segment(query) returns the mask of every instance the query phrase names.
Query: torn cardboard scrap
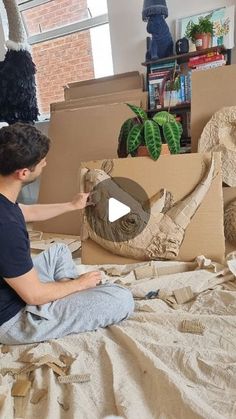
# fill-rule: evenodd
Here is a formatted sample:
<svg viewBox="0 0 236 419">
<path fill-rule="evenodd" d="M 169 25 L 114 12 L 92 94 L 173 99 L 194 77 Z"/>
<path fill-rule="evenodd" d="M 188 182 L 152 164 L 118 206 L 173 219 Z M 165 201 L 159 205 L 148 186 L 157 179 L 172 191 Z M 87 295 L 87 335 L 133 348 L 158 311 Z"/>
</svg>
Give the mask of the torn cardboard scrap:
<svg viewBox="0 0 236 419">
<path fill-rule="evenodd" d="M 23 379 L 19 379 L 12 385 L 11 395 L 15 397 L 25 397 L 30 389 L 31 385 L 31 381 L 30 381 L 26 379 L 22 380 Z"/>
<path fill-rule="evenodd" d="M 188 333 L 197 334 L 203 335 L 205 328 L 205 326 L 198 320 L 183 320 L 180 326 L 180 331 L 184 333 Z"/>
<path fill-rule="evenodd" d="M 69 404 L 63 397 L 59 396 L 58 395 L 57 401 L 60 406 L 64 411 L 68 411 L 70 407 Z"/>
<path fill-rule="evenodd" d="M 191 287 L 189 285 L 188 287 L 184 287 L 179 289 L 174 290 L 173 293 L 175 297 L 178 304 L 183 304 L 188 302 L 194 298 L 194 295 Z"/>
<path fill-rule="evenodd" d="M 1 349 L 1 353 L 5 354 L 10 352 L 10 347 L 7 345 L 2 345 Z"/>
<path fill-rule="evenodd" d="M 44 388 L 42 389 L 36 389 L 33 394 L 30 401 L 33 404 L 37 404 L 47 395 L 48 391 L 48 390 Z"/>
<path fill-rule="evenodd" d="M 33 230 L 29 230 L 28 232 L 29 240 L 32 241 L 37 241 L 42 239 L 43 233 L 44 232 Z"/>
<path fill-rule="evenodd" d="M 145 278 L 151 279 L 155 277 L 156 275 L 156 273 L 155 266 L 151 264 L 152 265 L 146 265 L 135 268 L 134 271 L 135 276 L 136 280 L 138 280 L 147 279 Z"/>
</svg>

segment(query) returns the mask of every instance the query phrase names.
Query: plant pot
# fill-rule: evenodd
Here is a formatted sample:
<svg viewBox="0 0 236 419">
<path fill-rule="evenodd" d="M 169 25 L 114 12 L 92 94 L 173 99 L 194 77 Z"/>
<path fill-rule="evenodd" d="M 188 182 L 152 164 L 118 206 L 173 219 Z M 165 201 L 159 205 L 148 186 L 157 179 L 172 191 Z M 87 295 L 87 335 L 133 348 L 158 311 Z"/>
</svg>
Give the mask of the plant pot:
<svg viewBox="0 0 236 419">
<path fill-rule="evenodd" d="M 195 40 L 196 50 L 199 51 L 212 47 L 211 46 L 212 37 L 210 33 L 202 33 L 200 34 L 196 34 L 195 36 Z"/>
<path fill-rule="evenodd" d="M 138 148 L 136 156 L 139 157 L 143 157 L 147 156 L 150 157 L 149 151 L 148 150 L 146 146 L 139 146 L 139 148 Z M 170 153 L 169 149 L 167 144 L 162 144 L 161 156 L 162 155 L 169 155 Z"/>
</svg>

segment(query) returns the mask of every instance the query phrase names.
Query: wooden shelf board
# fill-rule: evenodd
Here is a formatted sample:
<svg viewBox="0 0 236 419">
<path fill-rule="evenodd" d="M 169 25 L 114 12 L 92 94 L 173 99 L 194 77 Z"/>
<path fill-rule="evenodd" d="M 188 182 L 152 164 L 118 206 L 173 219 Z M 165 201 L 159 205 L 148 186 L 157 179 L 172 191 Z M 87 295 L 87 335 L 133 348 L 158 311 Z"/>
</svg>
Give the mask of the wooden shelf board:
<svg viewBox="0 0 236 419">
<path fill-rule="evenodd" d="M 165 63 L 165 62 L 177 60 L 178 63 L 184 62 L 189 60 L 189 58 L 194 57 L 200 55 L 206 54 L 215 51 L 217 51 L 221 53 L 226 53 L 227 51 L 224 46 L 216 46 L 210 48 L 199 51 L 195 51 L 183 54 L 175 55 L 168 57 L 162 58 L 162 59 L 146 61 L 147 62 L 142 63 L 143 66 L 148 66 L 154 64 L 158 64 Z"/>
</svg>

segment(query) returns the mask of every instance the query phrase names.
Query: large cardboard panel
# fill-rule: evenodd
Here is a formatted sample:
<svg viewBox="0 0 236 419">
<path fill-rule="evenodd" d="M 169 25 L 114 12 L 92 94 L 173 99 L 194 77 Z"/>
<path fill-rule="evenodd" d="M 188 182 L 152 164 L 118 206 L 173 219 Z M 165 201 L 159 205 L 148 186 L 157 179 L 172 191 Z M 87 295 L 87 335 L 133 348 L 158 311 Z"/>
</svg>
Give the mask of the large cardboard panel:
<svg viewBox="0 0 236 419">
<path fill-rule="evenodd" d="M 230 65 L 228 66 L 224 66 L 219 68 L 195 72 L 192 73 L 192 90 L 191 113 L 191 132 L 192 152 L 197 152 L 199 139 L 205 126 L 215 112 L 226 106 L 232 106 L 236 105 L 236 65 Z"/>
<path fill-rule="evenodd" d="M 60 102 L 52 103 L 50 106 L 51 112 L 64 109 L 70 109 L 84 107 L 100 105 L 114 103 L 127 103 L 138 100 L 141 100 L 141 107 L 146 110 L 147 106 L 148 98 L 147 92 L 144 92 L 140 89 L 132 89 L 134 90 L 125 91 L 109 94 L 97 96 L 86 97 L 81 99 L 77 99 Z"/>
<path fill-rule="evenodd" d="M 224 208 L 228 205 L 231 201 L 236 200 L 236 187 L 224 187 L 223 190 Z M 226 248 L 226 255 L 231 252 L 236 250 L 236 246 L 232 245 L 226 238 L 225 244 Z"/>
<path fill-rule="evenodd" d="M 146 157 L 123 159 L 114 159 L 114 168 L 112 172 L 112 176 L 123 177 L 128 177 L 141 185 L 144 189 L 150 198 L 161 189 L 165 188 L 174 194 L 174 201 L 177 202 L 191 192 L 201 180 L 206 168 L 206 163 L 210 162 L 212 157 L 211 154 L 202 154 L 161 156 L 156 162 Z M 184 240 L 182 244 L 178 260 L 190 261 L 199 255 L 203 255 L 217 261 L 222 262 L 224 258 L 225 247 L 223 223 L 223 201 L 221 169 L 220 153 L 214 153 L 216 165 L 216 174 L 209 191 L 202 204 L 197 211 L 187 229 Z M 136 262 L 133 260 L 111 254 L 100 246 L 89 239 L 82 243 L 82 262 L 88 264 L 101 264 L 110 263 L 123 264 Z M 102 161 L 96 162 L 84 162 L 81 167 L 94 168 L 101 168 Z"/>
<path fill-rule="evenodd" d="M 81 161 L 114 158 L 117 156 L 117 152 L 118 137 L 121 125 L 128 118 L 132 116 L 130 109 L 125 104 L 121 103 L 90 107 L 57 111 L 52 113 L 49 128 L 49 136 L 52 140 L 52 146 L 47 158 L 47 165 L 43 172 L 41 180 L 39 198 L 39 203 L 45 203 L 68 202 L 79 190 L 79 170 Z M 75 212 L 62 215 L 51 220 L 34 224 L 34 229 L 46 232 L 79 235 L 80 231 L 81 220 L 80 211 Z M 132 102 L 139 106 L 140 104 L 140 99 Z"/>
<path fill-rule="evenodd" d="M 76 99 L 83 98 L 91 96 L 96 96 L 129 90 L 134 89 L 139 89 L 143 90 L 144 82 L 143 77 L 144 76 L 137 71 L 132 72 L 124 73 L 118 75 L 83 81 L 80 82 L 70 83 L 64 88 L 64 96 L 66 101 Z"/>
</svg>

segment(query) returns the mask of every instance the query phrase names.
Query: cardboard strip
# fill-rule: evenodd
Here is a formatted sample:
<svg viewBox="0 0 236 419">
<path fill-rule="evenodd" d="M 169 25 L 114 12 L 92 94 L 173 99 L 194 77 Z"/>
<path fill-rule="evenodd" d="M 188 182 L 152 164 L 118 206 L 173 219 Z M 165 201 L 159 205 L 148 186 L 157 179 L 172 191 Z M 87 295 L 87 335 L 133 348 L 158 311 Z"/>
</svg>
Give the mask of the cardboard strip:
<svg viewBox="0 0 236 419">
<path fill-rule="evenodd" d="M 19 374 L 20 370 L 17 368 L 5 367 L 7 368 L 2 368 L 1 371 L 1 375 L 6 376 L 4 375 L 10 374 L 8 375 L 15 376 L 17 374 Z"/>
<path fill-rule="evenodd" d="M 59 376 L 58 378 L 58 382 L 62 384 L 76 383 L 80 383 L 89 382 L 91 379 L 91 375 L 89 374 L 73 374 L 75 375 Z"/>
<path fill-rule="evenodd" d="M 50 367 L 54 372 L 60 376 L 62 376 L 66 375 L 65 371 L 64 370 L 53 363 L 47 362 L 46 365 Z"/>
<path fill-rule="evenodd" d="M 38 366 L 45 364 L 52 363 L 60 367 L 65 367 L 65 364 L 59 359 L 49 354 L 48 354 L 41 357 L 37 360 L 37 365 L 40 365 Z"/>
<path fill-rule="evenodd" d="M 5 394 L 1 394 L 0 397 L 0 412 L 2 408 L 3 408 L 6 397 L 6 395 Z"/>
</svg>

